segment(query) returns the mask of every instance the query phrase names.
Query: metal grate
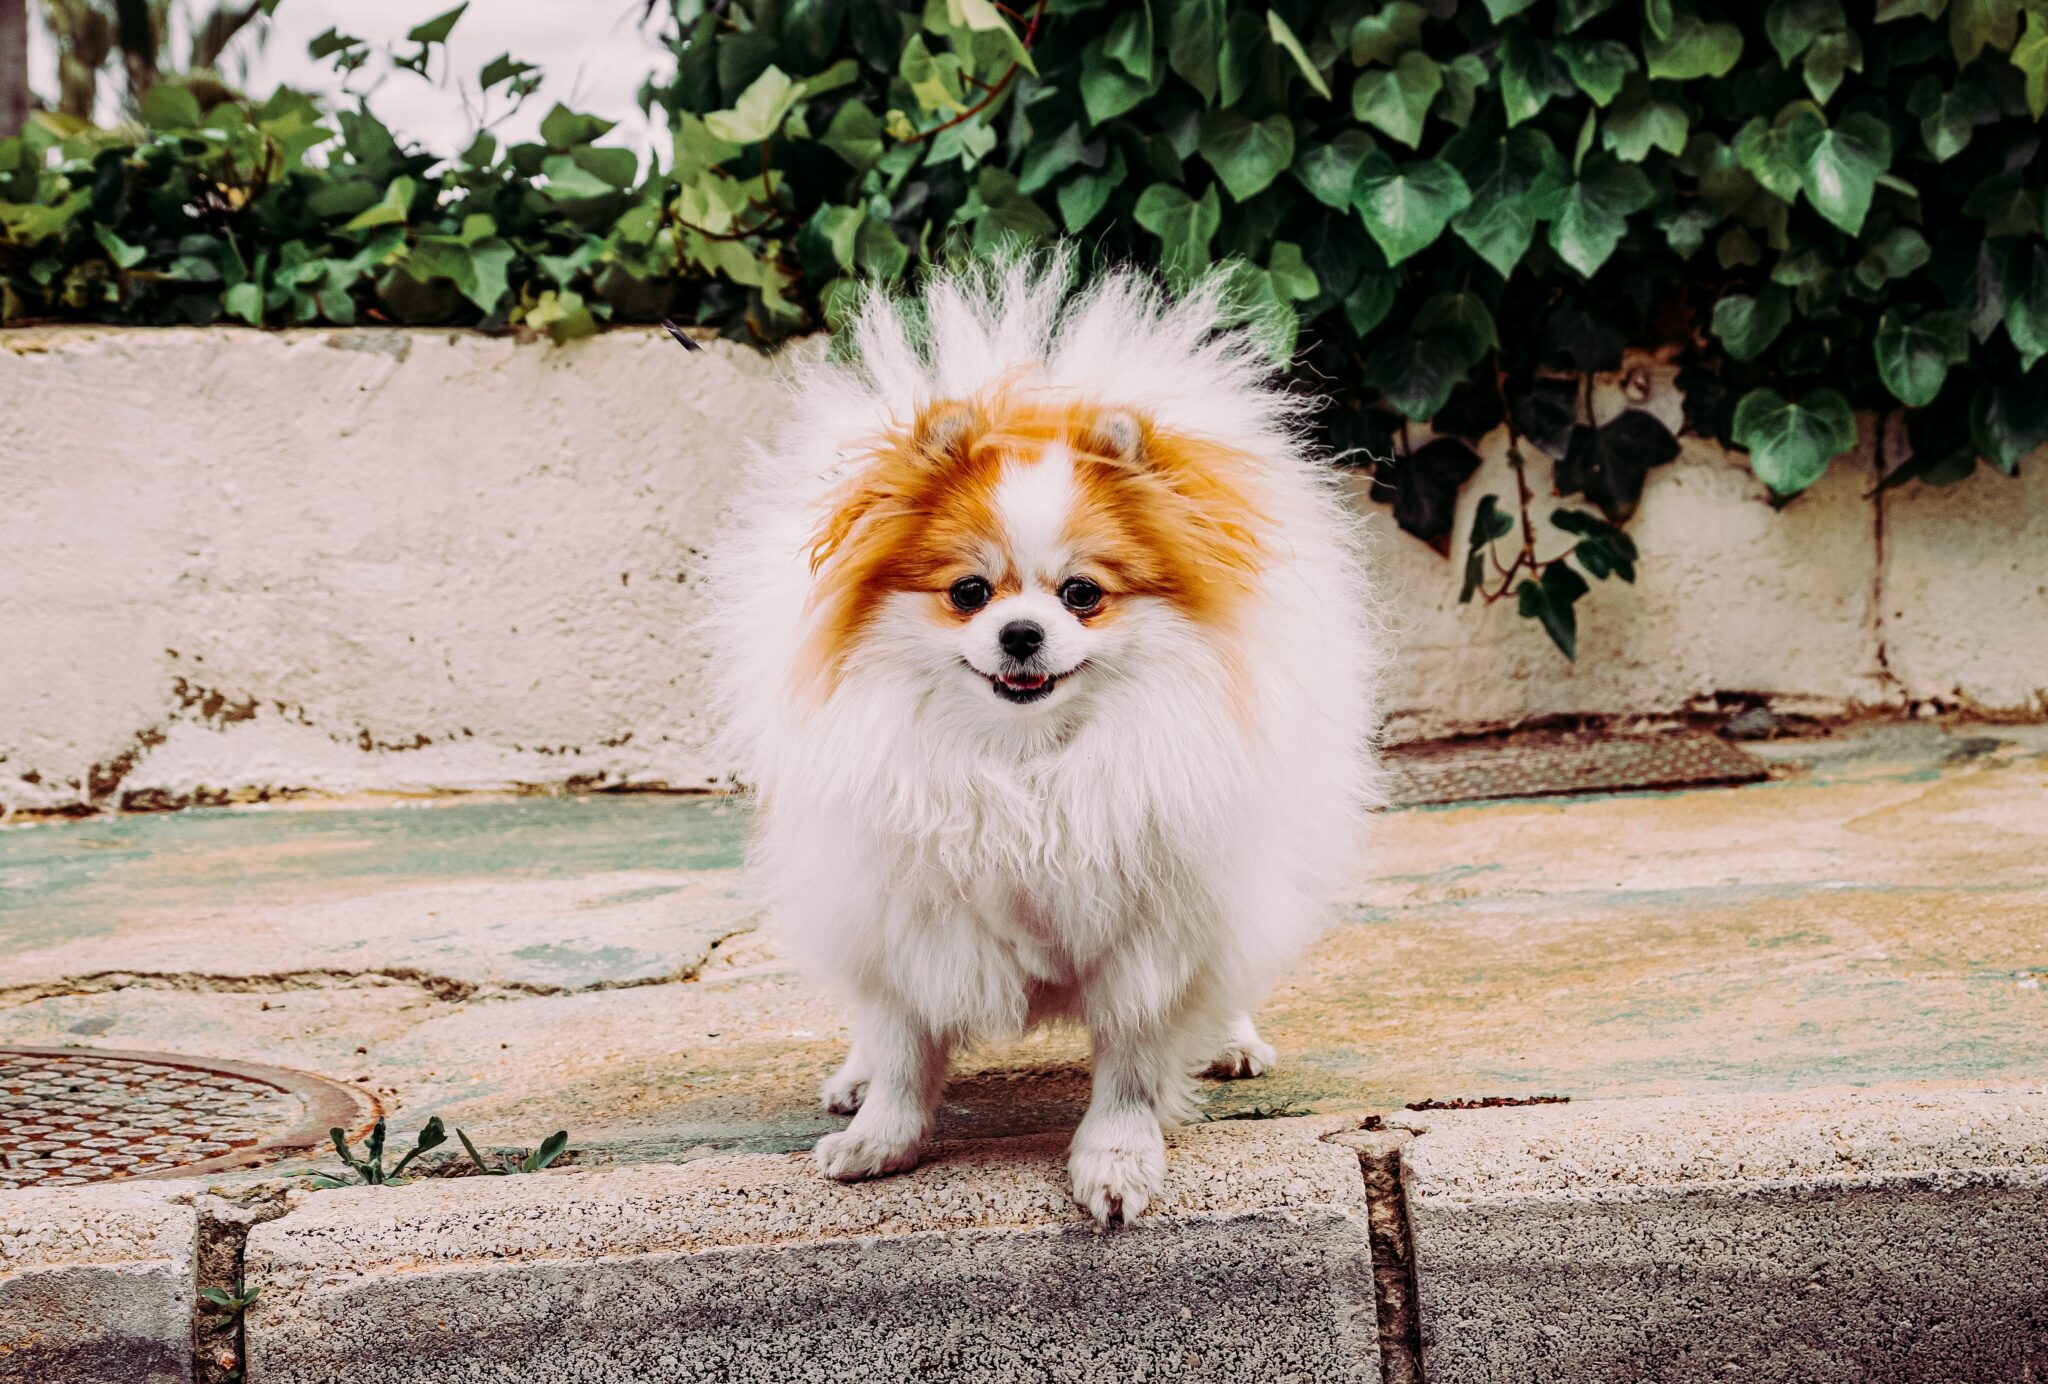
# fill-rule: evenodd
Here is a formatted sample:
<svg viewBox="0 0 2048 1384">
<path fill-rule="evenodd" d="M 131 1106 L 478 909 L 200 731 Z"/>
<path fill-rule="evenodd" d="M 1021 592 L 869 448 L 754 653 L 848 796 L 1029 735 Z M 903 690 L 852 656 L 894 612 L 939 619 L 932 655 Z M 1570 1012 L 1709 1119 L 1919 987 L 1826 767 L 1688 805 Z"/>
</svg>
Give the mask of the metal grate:
<svg viewBox="0 0 2048 1384">
<path fill-rule="evenodd" d="M 1617 737 L 1532 743 L 1471 743 L 1390 750 L 1384 758 L 1390 806 L 1414 806 L 1457 802 L 1746 783 L 1768 777 L 1763 763 L 1712 734 L 1678 733 L 1647 737 Z"/>
<path fill-rule="evenodd" d="M 138 1176 L 214 1171 L 249 1161 L 256 1155 L 313 1145 L 332 1124 L 355 1130 L 374 1111 L 360 1095 L 317 1077 L 236 1063 L 199 1063 L 168 1055 L 107 1052 L 87 1049 L 0 1049 L 0 1188 L 67 1185 Z"/>
</svg>

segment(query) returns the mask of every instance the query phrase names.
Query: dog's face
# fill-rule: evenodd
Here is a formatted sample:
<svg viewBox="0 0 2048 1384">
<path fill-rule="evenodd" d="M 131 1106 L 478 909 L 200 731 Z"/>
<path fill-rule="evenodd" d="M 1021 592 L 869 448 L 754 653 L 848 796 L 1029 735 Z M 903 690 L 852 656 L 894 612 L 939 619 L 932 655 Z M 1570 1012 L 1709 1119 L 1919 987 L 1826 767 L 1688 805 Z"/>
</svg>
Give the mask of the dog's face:
<svg viewBox="0 0 2048 1384">
<path fill-rule="evenodd" d="M 1006 392 L 987 399 L 934 403 L 908 427 L 883 437 L 862 471 L 841 491 L 813 539 L 815 631 L 807 660 L 826 696 L 853 667 L 885 670 L 908 680 L 917 696 L 1011 721 L 1084 705 L 1092 682 L 1144 673 L 1193 639 L 1212 645 L 1226 638 L 1260 560 L 1247 458 L 1195 439 L 1175 436 L 1131 412 Z"/>
</svg>

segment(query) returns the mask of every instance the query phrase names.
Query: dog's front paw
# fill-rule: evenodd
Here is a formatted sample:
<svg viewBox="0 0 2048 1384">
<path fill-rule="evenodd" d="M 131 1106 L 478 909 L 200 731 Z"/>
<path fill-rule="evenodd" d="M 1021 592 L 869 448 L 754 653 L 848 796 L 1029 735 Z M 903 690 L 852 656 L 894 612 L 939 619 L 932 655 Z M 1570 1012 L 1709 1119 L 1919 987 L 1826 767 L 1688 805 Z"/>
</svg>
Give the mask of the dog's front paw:
<svg viewBox="0 0 2048 1384">
<path fill-rule="evenodd" d="M 1165 1170 L 1164 1142 L 1155 1126 L 1147 1139 L 1142 1136 L 1098 1143 L 1077 1138 L 1070 1155 L 1069 1168 L 1074 1200 L 1103 1225 L 1134 1222 L 1163 1190 Z"/>
<path fill-rule="evenodd" d="M 871 1133 L 850 1128 L 821 1137 L 814 1149 L 814 1159 L 823 1175 L 836 1180 L 853 1181 L 885 1175 L 913 1168 L 921 1160 L 922 1148 L 918 1142 L 878 1137 Z"/>
<path fill-rule="evenodd" d="M 1276 1063 L 1277 1055 L 1275 1049 L 1255 1035 L 1245 1038 L 1235 1037 L 1226 1044 L 1212 1061 L 1206 1074 L 1212 1077 L 1229 1080 L 1260 1077 Z"/>
<path fill-rule="evenodd" d="M 820 1093 L 821 1104 L 826 1111 L 837 1114 L 850 1115 L 857 1113 L 866 1097 L 869 1081 L 864 1074 L 854 1072 L 850 1067 L 843 1067 L 823 1084 Z"/>
</svg>

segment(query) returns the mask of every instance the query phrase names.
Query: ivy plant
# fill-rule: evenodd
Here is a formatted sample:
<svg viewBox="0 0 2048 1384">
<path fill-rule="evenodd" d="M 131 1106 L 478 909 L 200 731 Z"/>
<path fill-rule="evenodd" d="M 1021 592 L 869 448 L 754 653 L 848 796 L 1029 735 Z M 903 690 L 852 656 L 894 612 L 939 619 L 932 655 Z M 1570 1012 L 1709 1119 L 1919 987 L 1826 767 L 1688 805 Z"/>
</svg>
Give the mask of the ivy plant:
<svg viewBox="0 0 2048 1384">
<path fill-rule="evenodd" d="M 1675 365 L 1686 431 L 1744 452 L 1772 503 L 1787 504 L 1875 438 L 1875 486 L 1954 482 L 1984 464 L 2009 474 L 2048 434 L 2048 269 L 2040 118 L 2048 108 L 2048 0 L 1727 0 L 655 0 L 649 12 L 667 56 L 640 94 L 673 131 L 672 147 L 650 161 L 607 142 L 608 121 L 556 107 L 532 141 L 502 147 L 482 116 L 474 143 L 449 161 L 406 147 L 359 101 L 327 115 L 297 94 L 203 104 L 172 82 L 151 89 L 140 130 L 98 131 L 49 117 L 0 149 L 0 308 L 8 321 L 77 316 L 133 322 L 459 322 L 577 336 L 608 322 L 673 317 L 760 341 L 836 324 L 857 282 L 911 279 L 929 264 L 1061 235 L 1176 280 L 1222 261 L 1300 386 L 1327 393 L 1323 438 L 1340 464 L 1363 467 L 1402 529 L 1467 562 L 1467 597 L 1511 601 L 1573 655 L 1577 603 L 1595 580 L 1634 578 L 1638 556 L 1622 528 L 1679 439 L 1649 408 L 1596 409 L 1588 377 L 1620 371 L 1631 347 Z M 1503 433 L 1516 493 L 1479 504 L 1460 543 L 1458 501 L 1494 433 Z M 532 94 L 535 69 L 505 56 L 477 75 L 475 90 L 503 106 Z M 397 62 L 430 81 L 457 9 L 415 28 Z M 1527 466 L 1541 452 L 1570 508 L 1539 526 Z M 350 71 L 369 57 L 361 40 L 330 31 L 314 51 Z"/>
</svg>

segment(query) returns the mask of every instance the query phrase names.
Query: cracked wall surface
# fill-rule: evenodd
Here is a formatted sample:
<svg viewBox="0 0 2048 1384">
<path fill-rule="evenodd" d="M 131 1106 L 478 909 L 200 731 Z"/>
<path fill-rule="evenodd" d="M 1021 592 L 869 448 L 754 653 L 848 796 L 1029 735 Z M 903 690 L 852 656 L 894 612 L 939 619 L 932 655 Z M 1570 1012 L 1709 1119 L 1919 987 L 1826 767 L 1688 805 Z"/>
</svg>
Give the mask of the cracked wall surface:
<svg viewBox="0 0 2048 1384">
<path fill-rule="evenodd" d="M 658 333 L 623 330 L 563 348 L 458 332 L 37 329 L 0 331 L 0 388 L 15 402 L 0 427 L 0 810 L 162 807 L 290 794 L 538 787 L 717 786 L 736 771 L 705 748 L 698 575 L 745 450 L 771 434 L 788 360 L 720 341 L 686 354 Z M 1875 427 L 1865 419 L 1863 449 L 1778 513 L 1741 459 L 1689 437 L 1678 461 L 1653 471 L 1632 530 L 1645 554 L 1637 584 L 1598 583 L 1582 607 L 1580 657 L 1570 665 L 1509 605 L 1458 605 L 1459 570 L 1368 506 L 1389 623 L 1399 640 L 1386 695 L 1396 738 L 1469 731 L 1551 714 L 1673 713 L 1732 693 L 1822 712 L 1923 701 L 2034 716 L 2048 709 L 2048 587 L 2038 558 L 2048 540 L 2048 484 L 2036 466 L 1943 489 L 1915 486 L 1873 497 Z M 1670 367 L 1646 359 L 1594 391 L 1602 419 L 1632 403 L 1680 423 Z M 1481 495 L 1513 493 L 1499 435 L 1461 498 L 1460 535 Z M 1530 480 L 1547 496 L 1548 459 L 1534 455 Z"/>
</svg>

